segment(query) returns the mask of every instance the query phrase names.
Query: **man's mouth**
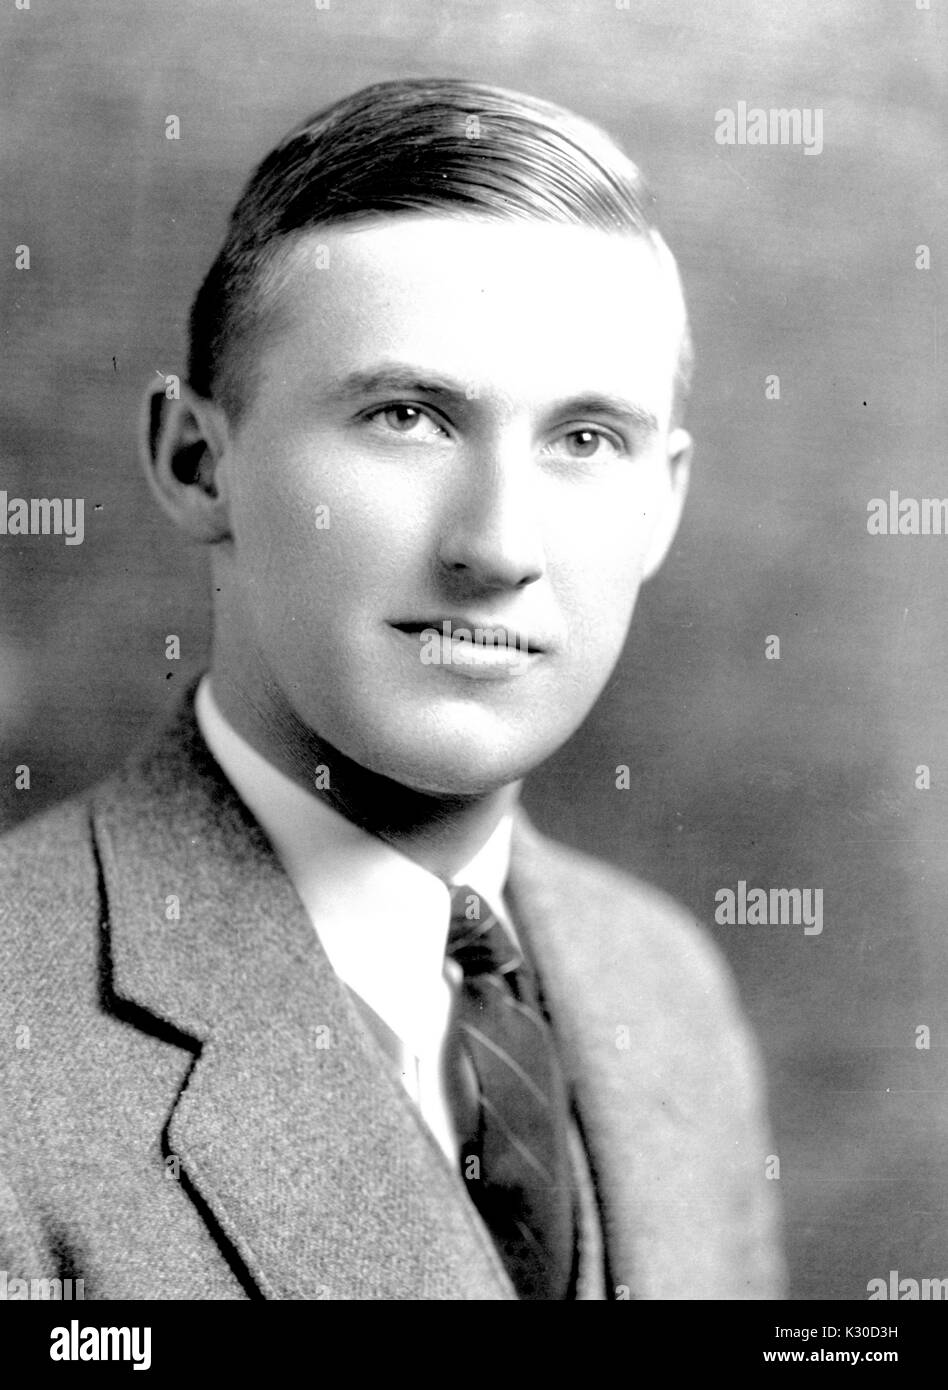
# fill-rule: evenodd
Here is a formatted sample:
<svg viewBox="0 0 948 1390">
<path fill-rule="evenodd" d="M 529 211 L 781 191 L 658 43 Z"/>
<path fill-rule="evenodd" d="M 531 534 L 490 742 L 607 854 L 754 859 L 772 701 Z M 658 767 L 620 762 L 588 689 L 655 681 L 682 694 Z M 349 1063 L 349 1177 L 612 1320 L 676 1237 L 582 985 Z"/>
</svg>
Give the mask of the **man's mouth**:
<svg viewBox="0 0 948 1390">
<path fill-rule="evenodd" d="M 529 636 L 522 630 L 481 618 L 451 615 L 433 618 L 401 620 L 393 622 L 391 626 L 407 635 L 434 640 L 438 639 L 458 645 L 466 643 L 479 648 L 505 649 L 525 655 L 541 654 L 545 646 Z"/>
<path fill-rule="evenodd" d="M 523 630 L 465 615 L 440 615 L 432 618 L 408 619 L 392 622 L 389 626 L 416 644 L 419 663 L 424 668 L 432 667 L 444 671 L 448 676 L 481 681 L 503 681 L 526 674 L 541 657 L 546 645 L 529 637 Z"/>
</svg>

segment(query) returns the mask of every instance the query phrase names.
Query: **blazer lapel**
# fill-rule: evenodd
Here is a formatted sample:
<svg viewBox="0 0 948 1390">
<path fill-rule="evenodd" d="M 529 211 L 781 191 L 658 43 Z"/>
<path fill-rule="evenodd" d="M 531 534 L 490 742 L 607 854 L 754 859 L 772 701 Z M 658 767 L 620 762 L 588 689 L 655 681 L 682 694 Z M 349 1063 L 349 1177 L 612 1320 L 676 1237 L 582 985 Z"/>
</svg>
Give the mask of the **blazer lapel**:
<svg viewBox="0 0 948 1390">
<path fill-rule="evenodd" d="M 636 978 L 609 960 L 608 942 L 616 934 L 614 891 L 600 864 L 577 880 L 575 857 L 566 862 L 521 813 L 516 823 L 509 893 L 512 909 L 534 957 L 575 1101 L 601 1211 L 609 1298 L 670 1296 L 693 1255 L 693 1231 L 700 1227 L 703 1180 L 696 1170 L 703 1150 L 694 1116 L 683 1113 L 680 1102 L 685 1083 L 675 1081 L 677 1059 L 673 1018 L 661 1017 L 660 992 L 653 989 L 653 964 L 645 959 Z M 629 1050 L 616 1049 L 616 1026 L 630 1030 Z M 668 1277 L 672 1283 L 660 1292 L 655 1281 Z M 590 894 L 598 880 L 600 901 Z"/>
<path fill-rule="evenodd" d="M 187 1083 L 174 1102 L 164 1139 L 229 1247 L 264 1296 L 281 1299 L 500 1299 L 514 1297 L 508 1278 L 465 1193 L 328 963 L 299 900 L 265 837 L 215 765 L 198 733 L 189 699 L 176 722 L 147 753 L 97 794 L 93 814 L 107 900 L 111 988 L 141 1022 L 166 1038 L 169 1025 L 197 1055 Z"/>
<path fill-rule="evenodd" d="M 516 829 L 510 887 L 511 903 L 534 955 L 573 1090 L 602 1213 L 610 1298 L 718 1298 L 779 1297 L 784 1284 L 775 1239 L 774 1190 L 762 1171 L 768 1140 L 755 1052 L 721 965 L 691 922 L 661 894 L 579 854 L 545 842 L 522 817 Z"/>
</svg>

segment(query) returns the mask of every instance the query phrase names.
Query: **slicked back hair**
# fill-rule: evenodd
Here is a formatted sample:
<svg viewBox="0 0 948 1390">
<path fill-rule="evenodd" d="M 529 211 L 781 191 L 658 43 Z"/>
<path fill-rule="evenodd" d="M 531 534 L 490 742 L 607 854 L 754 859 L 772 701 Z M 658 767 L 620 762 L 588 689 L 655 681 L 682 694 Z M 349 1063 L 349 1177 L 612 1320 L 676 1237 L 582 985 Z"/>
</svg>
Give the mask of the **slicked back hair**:
<svg viewBox="0 0 948 1390">
<path fill-rule="evenodd" d="M 671 291 L 681 295 L 675 262 L 648 215 L 652 200 L 636 165 L 595 125 L 554 104 L 481 83 L 449 78 L 386 81 L 360 90 L 310 117 L 289 133 L 254 171 L 233 211 L 225 240 L 193 303 L 190 316 L 189 382 L 200 395 L 218 400 L 234 425 L 253 399 L 260 343 L 279 306 L 279 270 L 288 242 L 314 228 L 401 214 L 467 215 L 489 220 L 553 222 L 635 235 L 649 240 Z M 682 300 L 683 332 L 675 385 L 674 423 L 690 384 L 691 343 Z"/>
</svg>

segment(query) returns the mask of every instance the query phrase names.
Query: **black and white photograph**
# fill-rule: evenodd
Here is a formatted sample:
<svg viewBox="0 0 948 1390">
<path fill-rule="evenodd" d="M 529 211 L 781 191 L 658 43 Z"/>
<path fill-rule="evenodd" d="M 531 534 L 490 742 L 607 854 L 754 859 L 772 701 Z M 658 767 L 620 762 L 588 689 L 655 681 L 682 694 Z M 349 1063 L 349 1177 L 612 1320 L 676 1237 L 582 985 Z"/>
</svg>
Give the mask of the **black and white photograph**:
<svg viewBox="0 0 948 1390">
<path fill-rule="evenodd" d="M 773 1306 L 744 1327 L 719 1310 L 749 1363 L 906 1361 L 890 1304 L 948 1300 L 948 739 L 948 479 L 945 472 L 945 10 L 940 0 L 95 0 L 7 0 L 2 24 L 3 360 L 0 396 L 0 1291 L 8 1337 L 31 1304 L 51 1304 L 35 1363 L 114 1361 L 171 1374 L 156 1305 L 215 1302 L 592 1301 Z M 666 1305 L 662 1326 L 687 1341 L 693 1315 Z M 624 1324 L 647 1338 L 649 1311 Z"/>
</svg>

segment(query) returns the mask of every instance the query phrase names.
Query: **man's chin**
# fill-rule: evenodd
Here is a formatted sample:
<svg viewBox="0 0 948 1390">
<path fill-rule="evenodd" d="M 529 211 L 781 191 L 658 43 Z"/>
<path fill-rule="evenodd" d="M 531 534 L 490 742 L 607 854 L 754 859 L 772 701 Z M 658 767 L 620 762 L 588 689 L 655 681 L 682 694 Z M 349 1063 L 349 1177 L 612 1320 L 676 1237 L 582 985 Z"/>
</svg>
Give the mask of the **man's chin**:
<svg viewBox="0 0 948 1390">
<path fill-rule="evenodd" d="M 361 761 L 374 772 L 417 793 L 431 796 L 468 798 L 488 796 L 520 780 L 546 759 L 552 750 L 545 747 L 515 747 L 463 737 L 453 738 L 442 736 L 419 740 L 389 742 L 383 749 L 376 745 L 367 749 Z"/>
<path fill-rule="evenodd" d="M 475 760 L 441 759 L 426 754 L 384 759 L 384 765 L 376 764 L 374 769 L 390 780 L 417 794 L 448 798 L 480 798 L 489 796 L 520 780 L 542 760 L 486 760 L 482 757 Z"/>
</svg>

